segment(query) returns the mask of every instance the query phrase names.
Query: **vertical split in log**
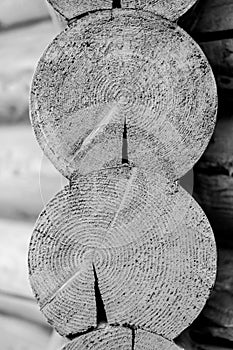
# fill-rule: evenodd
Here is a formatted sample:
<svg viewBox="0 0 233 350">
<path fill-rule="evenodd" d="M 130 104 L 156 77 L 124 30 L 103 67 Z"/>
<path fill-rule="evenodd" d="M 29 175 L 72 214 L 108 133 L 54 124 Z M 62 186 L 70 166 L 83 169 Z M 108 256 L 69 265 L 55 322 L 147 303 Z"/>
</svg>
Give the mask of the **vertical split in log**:
<svg viewBox="0 0 233 350">
<path fill-rule="evenodd" d="M 127 119 L 128 154 L 130 162 L 148 172 L 155 173 L 152 169 L 173 180 L 179 178 L 191 169 L 206 147 L 214 129 L 217 103 L 215 80 L 208 62 L 200 49 L 192 39 L 174 23 L 171 27 L 167 21 L 149 12 L 118 9 L 110 11 L 99 11 L 85 16 L 74 22 L 56 38 L 46 51 L 40 61 L 34 76 L 31 92 L 31 118 L 36 135 L 42 148 L 58 170 L 67 178 L 72 178 L 74 173 L 85 174 L 101 169 L 119 166 L 122 161 L 122 137 L 123 119 Z M 71 58 L 67 62 L 67 52 Z"/>
<path fill-rule="evenodd" d="M 135 348 L 135 339 L 136 333 L 134 328 L 132 328 L 132 350 L 136 349 Z"/>
<path fill-rule="evenodd" d="M 122 145 L 122 164 L 128 164 L 128 147 L 127 132 L 127 128 L 126 119 L 125 117 L 124 126 L 123 134 Z"/>
<path fill-rule="evenodd" d="M 103 300 L 101 294 L 98 283 L 98 279 L 94 264 L 93 263 L 93 268 L 95 284 L 94 287 L 95 291 L 96 305 L 97 325 L 97 326 L 108 322 L 107 319 L 106 313 Z"/>
<path fill-rule="evenodd" d="M 112 9 L 119 8 L 121 8 L 121 0 L 113 0 L 112 3 Z"/>
</svg>

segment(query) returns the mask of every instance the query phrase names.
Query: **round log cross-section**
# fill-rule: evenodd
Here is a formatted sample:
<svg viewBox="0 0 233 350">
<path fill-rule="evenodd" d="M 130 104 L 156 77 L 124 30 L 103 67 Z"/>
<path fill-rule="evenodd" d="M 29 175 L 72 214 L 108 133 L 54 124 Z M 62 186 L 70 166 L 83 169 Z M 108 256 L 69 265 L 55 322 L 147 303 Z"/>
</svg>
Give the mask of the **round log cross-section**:
<svg viewBox="0 0 233 350">
<path fill-rule="evenodd" d="M 125 166 L 117 169 L 104 170 L 85 176 L 80 176 L 56 195 L 45 208 L 38 220 L 30 243 L 29 260 L 30 281 L 42 311 L 51 324 L 56 328 L 61 335 L 72 335 L 97 326 L 98 310 L 95 305 L 97 294 L 101 297 L 106 316 L 106 323 L 135 326 L 162 335 L 169 339 L 173 339 L 195 319 L 203 307 L 215 280 L 216 258 L 214 238 L 210 225 L 201 209 L 188 193 L 179 186 L 162 180 L 159 175 L 152 180 L 138 169 Z"/>
<path fill-rule="evenodd" d="M 128 164 L 144 168 L 148 172 L 159 173 L 173 179 L 179 178 L 192 168 L 205 149 L 213 132 L 215 122 L 217 99 L 215 82 L 210 66 L 198 45 L 177 25 L 148 12 L 123 10 L 97 12 L 80 19 L 55 38 L 40 60 L 34 77 L 31 92 L 31 119 L 38 140 L 44 152 L 63 175 L 69 178 L 76 172 L 84 174 L 104 168 L 121 165 L 122 161 L 122 141 L 125 133 L 128 146 Z"/>
</svg>

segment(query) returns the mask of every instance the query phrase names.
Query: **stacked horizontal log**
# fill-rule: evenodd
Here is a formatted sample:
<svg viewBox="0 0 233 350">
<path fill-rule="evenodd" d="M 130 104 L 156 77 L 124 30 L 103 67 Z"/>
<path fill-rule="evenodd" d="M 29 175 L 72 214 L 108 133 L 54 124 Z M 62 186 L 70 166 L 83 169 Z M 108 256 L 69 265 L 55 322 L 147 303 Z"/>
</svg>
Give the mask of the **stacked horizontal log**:
<svg viewBox="0 0 233 350">
<path fill-rule="evenodd" d="M 190 341 L 185 342 L 195 349 L 217 349 L 233 348 L 232 276 L 233 250 L 232 232 L 233 228 L 233 180 L 232 176 L 233 162 L 233 101 L 232 94 L 233 86 L 232 82 L 233 66 L 233 37 L 232 33 L 233 27 L 233 6 L 232 1 L 224 0 L 205 1 L 200 2 L 198 19 L 186 18 L 186 25 L 192 23 L 191 34 L 199 41 L 211 64 L 218 84 L 219 94 L 219 108 L 217 122 L 214 134 L 210 143 L 202 158 L 195 167 L 195 178 L 194 195 L 206 213 L 213 227 L 218 247 L 218 271 L 216 285 L 206 306 L 201 315 L 189 331 Z M 187 334 L 183 334 L 183 339 L 183 343 Z"/>
<path fill-rule="evenodd" d="M 204 305 L 215 280 L 216 266 L 216 248 L 212 230 L 204 213 L 190 195 L 183 190 L 178 181 L 193 165 L 204 151 L 213 132 L 216 114 L 216 87 L 211 69 L 203 53 L 193 40 L 172 21 L 193 5 L 194 1 L 157 1 L 148 5 L 128 1 L 106 3 L 106 10 L 101 2 L 97 11 L 88 0 L 80 7 L 71 2 L 49 1 L 68 22 L 68 26 L 50 45 L 40 60 L 33 80 L 31 94 L 31 120 L 38 142 L 51 161 L 70 183 L 47 204 L 38 219 L 31 240 L 29 251 L 29 271 L 31 285 L 42 312 L 53 327 L 71 341 L 62 349 L 153 349 L 178 349 L 173 340 L 198 316 Z M 170 20 L 161 18 L 161 13 Z"/>
</svg>

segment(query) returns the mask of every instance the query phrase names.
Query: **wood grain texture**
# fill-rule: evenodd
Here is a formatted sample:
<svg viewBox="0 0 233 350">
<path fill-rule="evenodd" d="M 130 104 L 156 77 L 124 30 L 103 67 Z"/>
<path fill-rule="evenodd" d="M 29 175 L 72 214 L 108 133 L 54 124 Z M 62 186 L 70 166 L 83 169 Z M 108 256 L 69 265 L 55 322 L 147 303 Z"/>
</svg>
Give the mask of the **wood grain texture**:
<svg viewBox="0 0 233 350">
<path fill-rule="evenodd" d="M 106 327 L 95 330 L 79 337 L 62 348 L 62 350 L 102 350 L 106 349 L 116 350 L 120 349 L 125 350 L 132 350 L 132 330 L 127 328 L 106 326 Z"/>
<path fill-rule="evenodd" d="M 175 342 L 168 341 L 168 340 L 154 333 L 152 333 L 141 330 L 140 331 L 139 329 L 135 331 L 134 338 L 135 336 L 134 343 L 134 347 L 132 347 L 132 350 L 180 350 L 184 350 L 173 343 Z"/>
<path fill-rule="evenodd" d="M 194 192 L 196 200 L 198 201 L 205 211 L 215 232 L 216 238 L 221 245 L 226 244 L 228 247 L 232 240 L 233 218 L 233 132 L 233 111 L 232 96 L 228 97 L 226 94 L 220 98 L 221 104 L 218 115 L 218 119 L 212 140 L 200 161 L 196 166 L 195 177 L 195 183 Z"/>
<path fill-rule="evenodd" d="M 142 167 L 148 172 L 157 172 L 174 179 L 179 178 L 192 168 L 205 149 L 212 134 L 215 122 L 217 100 L 215 83 L 211 69 L 204 55 L 196 43 L 182 30 L 176 25 L 148 12 L 124 10 L 99 12 L 80 19 L 55 38 L 42 57 L 35 72 L 31 92 L 31 119 L 37 139 L 44 152 L 63 175 L 70 179 L 76 171 L 83 174 L 100 169 L 119 165 L 122 160 L 122 143 L 124 122 L 126 121 L 128 145 L 128 159 L 130 164 Z"/>
<path fill-rule="evenodd" d="M 218 247 L 218 263 L 216 283 L 203 311 L 196 321 L 192 324 L 190 328 L 185 331 L 181 335 L 176 341 L 180 345 L 184 347 L 184 349 L 195 350 L 221 350 L 232 349 L 233 339 L 233 278 L 232 274 L 233 266 L 233 256 L 231 247 L 224 248 Z"/>
<path fill-rule="evenodd" d="M 196 24 L 196 29 L 203 32 L 221 31 L 224 30 L 232 29 L 233 21 L 233 16 L 232 18 L 233 10 L 233 4 L 231 0 L 203 0 L 202 10 L 199 13 L 199 15 Z"/>
<path fill-rule="evenodd" d="M 227 32 L 233 30 L 233 4 L 231 0 L 204 0 L 201 5 L 201 10 L 193 30 L 198 36 L 199 40 L 201 41 L 200 45 L 208 58 L 211 65 L 215 73 L 218 84 L 221 88 L 233 90 L 233 43 L 232 34 Z M 211 40 L 208 39 L 208 34 L 212 33 Z M 202 41 L 202 33 L 205 33 L 205 37 Z"/>
<path fill-rule="evenodd" d="M 208 300 L 206 308 L 204 310 L 204 316 L 209 320 L 213 321 L 215 323 L 210 325 L 210 333 L 212 333 L 212 336 L 216 336 L 227 339 L 233 341 L 233 278 L 232 274 L 233 268 L 233 257 L 231 249 L 219 249 L 218 254 L 218 270 L 216 282 L 214 289 L 209 300 Z"/>
<path fill-rule="evenodd" d="M 73 341 L 67 344 L 62 350 L 102 350 L 106 349 L 117 350 L 121 349 L 124 350 L 150 350 L 154 349 L 163 350 L 182 350 L 172 342 L 169 341 L 160 336 L 141 330 L 133 330 L 126 327 L 110 326 L 103 327 L 105 328 L 95 330 L 77 338 Z"/>
<path fill-rule="evenodd" d="M 163 335 L 167 338 L 173 339 L 196 318 L 204 305 L 215 279 L 216 253 L 212 230 L 204 214 L 193 198 L 177 184 L 169 183 L 158 175 L 151 179 L 138 169 L 125 166 L 119 168 L 104 170 L 85 176 L 80 176 L 52 199 L 40 216 L 31 239 L 29 255 L 29 267 L 30 281 L 41 310 L 49 321 L 62 335 L 75 334 L 96 326 L 96 314 L 94 288 L 94 267 L 100 292 L 106 312 L 107 320 L 110 324 L 129 324 Z"/>
<path fill-rule="evenodd" d="M 175 20 L 183 14 L 190 8 L 191 8 L 197 0 L 132 0 L 122 0 L 117 2 L 117 7 L 121 7 L 123 9 L 129 9 L 144 10 L 149 11 L 162 16 L 171 20 Z M 71 0 L 48 0 L 51 5 L 60 13 L 68 19 L 74 18 L 75 17 L 86 13 L 92 11 L 108 9 L 112 9 L 115 5 L 116 1 L 110 0 L 98 0 L 94 2 L 90 0 L 81 1 Z"/>
</svg>

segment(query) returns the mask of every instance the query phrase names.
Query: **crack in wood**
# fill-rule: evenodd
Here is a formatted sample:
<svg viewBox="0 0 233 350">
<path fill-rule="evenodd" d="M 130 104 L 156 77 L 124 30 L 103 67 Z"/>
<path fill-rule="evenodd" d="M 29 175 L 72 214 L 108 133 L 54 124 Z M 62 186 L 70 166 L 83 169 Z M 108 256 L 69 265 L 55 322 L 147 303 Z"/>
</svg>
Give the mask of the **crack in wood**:
<svg viewBox="0 0 233 350">
<path fill-rule="evenodd" d="M 97 326 L 101 325 L 104 323 L 108 323 L 107 318 L 106 311 L 104 305 L 104 304 L 99 287 L 97 274 L 96 271 L 94 264 L 93 265 L 93 269 L 95 282 L 94 287 L 95 291 L 96 305 L 97 323 Z"/>
<path fill-rule="evenodd" d="M 93 331 L 97 329 L 96 327 L 91 327 L 89 328 L 85 331 L 81 332 L 73 333 L 68 334 L 66 337 L 68 340 L 74 340 L 76 338 L 81 336 L 92 332 Z"/>
<path fill-rule="evenodd" d="M 112 3 L 112 9 L 117 8 L 121 8 L 121 0 L 113 0 Z"/>
<path fill-rule="evenodd" d="M 132 329 L 132 350 L 136 349 L 135 348 L 135 342 L 136 332 L 134 328 L 130 328 Z"/>
<path fill-rule="evenodd" d="M 115 214 L 113 219 L 112 220 L 109 224 L 107 228 L 107 230 L 110 230 L 114 225 L 117 219 L 119 214 L 122 209 L 129 194 L 131 190 L 132 184 L 135 179 L 135 178 L 137 175 L 137 168 L 133 168 L 132 171 L 131 175 L 129 179 L 122 198 L 118 209 Z"/>
<path fill-rule="evenodd" d="M 77 21 L 83 18 L 88 16 L 88 15 L 109 10 L 109 8 L 101 8 L 103 9 L 98 9 L 90 10 L 86 12 L 84 12 L 78 15 L 71 18 L 68 18 L 63 15 L 63 16 L 67 21 L 68 25 L 71 25 L 72 23 Z"/>
<path fill-rule="evenodd" d="M 60 292 L 61 292 L 75 280 L 82 272 L 82 270 L 80 269 L 78 270 L 77 270 L 75 274 L 71 275 L 58 289 L 44 301 L 45 302 L 41 304 L 41 311 L 55 299 Z"/>
<path fill-rule="evenodd" d="M 128 147 L 127 130 L 127 126 L 126 119 L 125 117 L 124 126 L 123 134 L 122 145 L 122 164 L 129 164 L 128 159 Z"/>
</svg>

